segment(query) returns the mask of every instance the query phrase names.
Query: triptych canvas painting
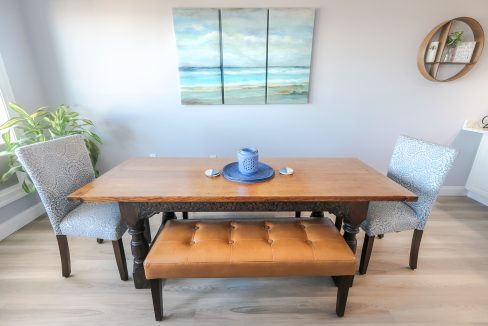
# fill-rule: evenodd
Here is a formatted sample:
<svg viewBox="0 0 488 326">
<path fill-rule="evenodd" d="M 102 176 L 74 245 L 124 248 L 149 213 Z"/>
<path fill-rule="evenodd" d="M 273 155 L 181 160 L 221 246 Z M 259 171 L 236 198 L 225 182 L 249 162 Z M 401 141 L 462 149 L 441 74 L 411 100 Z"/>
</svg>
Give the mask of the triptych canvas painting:
<svg viewBox="0 0 488 326">
<path fill-rule="evenodd" d="M 173 13 L 174 28 L 179 57 L 180 87 L 182 104 L 261 104 L 308 103 L 309 83 L 315 11 L 311 8 L 234 9 L 192 8 L 174 8 Z"/>
</svg>

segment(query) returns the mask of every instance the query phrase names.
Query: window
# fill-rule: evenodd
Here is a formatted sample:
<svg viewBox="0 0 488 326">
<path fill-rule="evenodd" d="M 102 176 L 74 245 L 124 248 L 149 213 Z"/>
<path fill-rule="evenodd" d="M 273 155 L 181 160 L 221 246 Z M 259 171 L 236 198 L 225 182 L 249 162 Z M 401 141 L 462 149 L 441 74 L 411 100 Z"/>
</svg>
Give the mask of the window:
<svg viewBox="0 0 488 326">
<path fill-rule="evenodd" d="M 9 114 L 7 106 L 9 102 L 14 101 L 5 66 L 0 53 L 0 125 L 9 119 Z M 16 200 L 24 195 L 19 185 L 16 177 L 12 177 L 4 183 L 0 185 L 0 208 Z M 8 162 L 6 157 L 0 157 L 0 175 L 7 171 L 8 167 Z M 3 139 L 0 137 L 0 151 L 3 151 Z"/>
<path fill-rule="evenodd" d="M 4 63 L 0 53 L 0 125 L 7 121 L 9 117 L 8 113 L 7 104 L 14 101 L 12 92 Z M 4 142 L 0 137 L 0 145 Z"/>
</svg>

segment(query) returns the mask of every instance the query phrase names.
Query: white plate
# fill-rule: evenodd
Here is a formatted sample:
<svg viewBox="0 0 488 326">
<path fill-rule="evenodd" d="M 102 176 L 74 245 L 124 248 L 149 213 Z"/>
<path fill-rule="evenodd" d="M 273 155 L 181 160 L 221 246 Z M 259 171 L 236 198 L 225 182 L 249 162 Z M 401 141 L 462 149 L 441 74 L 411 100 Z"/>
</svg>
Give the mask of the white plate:
<svg viewBox="0 0 488 326">
<path fill-rule="evenodd" d="M 220 171 L 215 169 L 209 169 L 205 171 L 205 175 L 208 177 L 216 177 L 220 175 Z"/>
<path fill-rule="evenodd" d="M 279 170 L 280 174 L 285 175 L 291 175 L 295 172 L 294 171 L 293 169 L 289 167 L 284 167 L 286 168 L 283 168 Z"/>
</svg>

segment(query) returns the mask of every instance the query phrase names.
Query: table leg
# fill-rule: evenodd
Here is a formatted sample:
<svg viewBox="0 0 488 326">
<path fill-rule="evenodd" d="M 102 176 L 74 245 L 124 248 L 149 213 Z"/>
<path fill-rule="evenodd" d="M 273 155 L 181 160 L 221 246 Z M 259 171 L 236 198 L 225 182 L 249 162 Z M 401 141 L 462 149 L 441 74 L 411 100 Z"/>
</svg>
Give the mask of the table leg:
<svg viewBox="0 0 488 326">
<path fill-rule="evenodd" d="M 144 234 L 144 219 L 138 219 L 138 213 L 136 204 L 130 203 L 119 203 L 119 207 L 122 219 L 127 225 L 129 229 L 128 232 L 131 236 L 131 250 L 133 257 L 133 276 L 134 284 L 136 289 L 149 288 L 150 285 L 145 276 L 143 263 L 149 249 L 148 243 Z"/>
<path fill-rule="evenodd" d="M 362 222 L 366 219 L 368 210 L 369 202 L 358 202 L 356 203 L 350 203 L 348 213 L 344 218 L 344 222 L 343 227 L 344 233 L 343 237 L 353 252 L 356 253 L 357 246 L 357 242 L 356 235 L 359 231 L 359 227 Z"/>
<path fill-rule="evenodd" d="M 310 216 L 311 217 L 323 218 L 324 216 L 324 212 L 322 211 L 313 211 Z"/>
</svg>

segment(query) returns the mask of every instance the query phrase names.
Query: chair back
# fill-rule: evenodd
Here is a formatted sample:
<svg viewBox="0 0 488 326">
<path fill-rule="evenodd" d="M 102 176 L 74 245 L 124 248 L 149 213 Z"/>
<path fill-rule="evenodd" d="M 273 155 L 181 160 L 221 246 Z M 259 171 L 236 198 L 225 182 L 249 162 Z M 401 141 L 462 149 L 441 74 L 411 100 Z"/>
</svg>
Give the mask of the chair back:
<svg viewBox="0 0 488 326">
<path fill-rule="evenodd" d="M 66 214 L 79 205 L 77 202 L 71 202 L 67 200 L 67 196 L 72 192 L 93 180 L 95 176 L 88 153 L 82 136 L 78 135 L 74 135 L 25 146 L 18 148 L 15 152 L 19 161 L 32 180 L 38 192 L 54 230 L 57 235 L 62 234 L 59 225 Z"/>
<path fill-rule="evenodd" d="M 455 149 L 427 142 L 406 136 L 402 135 L 397 140 L 392 156 L 387 176 L 411 191 L 415 193 L 418 197 L 418 201 L 414 202 L 406 202 L 415 212 L 420 221 L 417 229 L 423 230 L 428 217 L 437 197 L 439 191 L 457 155 L 457 151 Z"/>
</svg>

